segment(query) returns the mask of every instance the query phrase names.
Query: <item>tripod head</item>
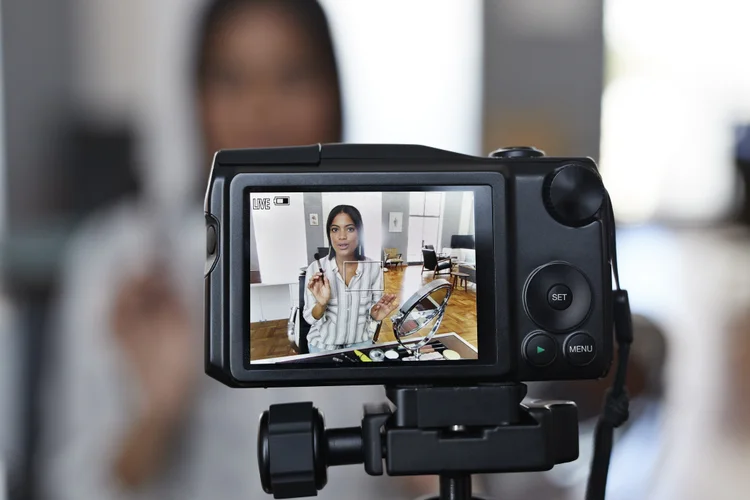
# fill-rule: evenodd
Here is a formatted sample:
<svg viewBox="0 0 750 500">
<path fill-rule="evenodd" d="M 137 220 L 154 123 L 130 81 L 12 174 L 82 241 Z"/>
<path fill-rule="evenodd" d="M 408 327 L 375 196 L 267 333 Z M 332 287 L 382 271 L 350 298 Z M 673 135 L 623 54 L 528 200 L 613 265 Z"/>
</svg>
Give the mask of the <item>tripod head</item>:
<svg viewBox="0 0 750 500">
<path fill-rule="evenodd" d="M 439 475 L 441 479 L 441 499 L 466 500 L 471 498 L 470 474 L 550 470 L 555 464 L 573 461 L 578 457 L 578 431 L 577 410 L 574 403 L 563 401 L 521 403 L 527 391 L 524 384 L 511 383 L 466 387 L 385 387 L 390 404 L 366 406 L 361 427 L 325 429 L 323 417 L 310 402 L 273 405 L 261 418 L 258 445 L 260 475 L 264 490 L 278 498 L 293 498 L 316 495 L 327 483 L 327 467 L 363 463 L 365 471 L 371 475 L 383 475 L 383 459 L 389 476 Z"/>
</svg>

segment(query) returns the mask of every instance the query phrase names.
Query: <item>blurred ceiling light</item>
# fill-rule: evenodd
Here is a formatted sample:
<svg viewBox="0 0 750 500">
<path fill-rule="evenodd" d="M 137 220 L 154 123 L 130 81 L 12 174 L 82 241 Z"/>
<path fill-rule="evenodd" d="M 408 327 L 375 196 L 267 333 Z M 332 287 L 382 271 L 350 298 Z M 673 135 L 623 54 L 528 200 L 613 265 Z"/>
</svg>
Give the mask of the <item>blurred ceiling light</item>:
<svg viewBox="0 0 750 500">
<path fill-rule="evenodd" d="M 617 80 L 604 91 L 602 110 L 601 172 L 611 196 L 618 218 L 626 222 L 641 222 L 647 220 L 655 215 L 658 203 L 659 189 L 664 171 L 661 167 L 670 155 L 664 153 L 664 148 L 659 147 L 662 142 L 671 142 L 664 136 L 669 133 L 668 119 L 659 110 L 660 96 L 648 93 L 654 89 L 649 82 Z M 654 138 L 661 136 L 658 142 Z"/>
<path fill-rule="evenodd" d="M 608 183 L 619 217 L 630 222 L 643 222 L 656 219 L 685 222 L 705 223 L 722 219 L 731 211 L 736 188 L 731 156 L 734 121 L 750 119 L 750 96 L 746 91 L 750 83 L 750 65 L 738 62 L 747 59 L 746 49 L 731 40 L 744 30 L 739 20 L 750 18 L 750 2 L 712 1 L 709 8 L 705 2 L 686 3 L 676 0 L 608 0 L 605 6 L 605 29 L 612 80 L 603 93 L 601 171 Z"/>
<path fill-rule="evenodd" d="M 350 142 L 381 142 L 422 144 L 469 154 L 481 154 L 482 67 L 483 63 L 482 38 L 483 28 L 481 0 L 356 0 L 320 0 L 328 15 L 339 59 L 345 103 L 345 141 Z"/>
</svg>

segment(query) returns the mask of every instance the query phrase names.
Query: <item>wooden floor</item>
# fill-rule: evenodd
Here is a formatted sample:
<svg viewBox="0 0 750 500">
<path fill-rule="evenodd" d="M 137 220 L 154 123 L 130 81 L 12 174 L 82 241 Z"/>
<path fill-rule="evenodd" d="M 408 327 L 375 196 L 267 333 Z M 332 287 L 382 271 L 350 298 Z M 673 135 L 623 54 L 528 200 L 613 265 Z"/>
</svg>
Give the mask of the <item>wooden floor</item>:
<svg viewBox="0 0 750 500">
<path fill-rule="evenodd" d="M 274 357 L 278 357 L 296 354 L 287 338 L 287 327 L 288 319 L 282 319 L 263 322 L 251 323 L 251 360 L 259 360 Z"/>
<path fill-rule="evenodd" d="M 468 283 L 467 290 L 462 284 L 454 289 L 438 333 L 455 332 L 476 348 L 478 346 L 477 341 L 476 289 L 474 284 Z M 287 339 L 287 319 L 255 323 L 251 324 L 251 359 L 256 360 L 297 354 Z M 432 281 L 432 273 L 427 271 L 421 274 L 421 265 L 391 268 L 384 274 L 386 293 L 395 293 L 400 304 L 419 289 L 424 284 Z M 378 342 L 396 341 L 391 320 L 387 318 L 382 325 Z M 452 282 L 448 273 L 437 276 Z"/>
</svg>

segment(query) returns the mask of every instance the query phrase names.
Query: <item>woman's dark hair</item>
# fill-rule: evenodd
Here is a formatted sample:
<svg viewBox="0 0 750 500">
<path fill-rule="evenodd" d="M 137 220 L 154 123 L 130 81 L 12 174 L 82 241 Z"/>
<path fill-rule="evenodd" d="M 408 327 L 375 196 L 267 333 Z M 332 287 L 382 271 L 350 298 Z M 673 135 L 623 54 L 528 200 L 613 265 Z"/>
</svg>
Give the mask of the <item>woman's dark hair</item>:
<svg viewBox="0 0 750 500">
<path fill-rule="evenodd" d="M 221 28 L 223 23 L 244 7 L 259 5 L 265 5 L 282 9 L 296 20 L 300 28 L 305 31 L 309 42 L 319 58 L 318 65 L 327 76 L 336 96 L 337 109 L 335 114 L 336 120 L 335 129 L 338 139 L 342 134 L 343 126 L 341 94 L 337 61 L 326 14 L 317 0 L 209 0 L 200 18 L 198 29 L 194 58 L 193 77 L 196 90 L 200 91 L 205 85 L 209 67 L 209 49 L 211 40 Z"/>
<path fill-rule="evenodd" d="M 328 217 L 326 225 L 326 236 L 327 236 L 330 249 L 328 255 L 328 259 L 333 259 L 336 255 L 334 246 L 331 241 L 330 233 L 334 218 L 341 213 L 348 215 L 353 221 L 358 233 L 358 240 L 359 244 L 355 250 L 355 260 L 365 260 L 364 251 L 364 244 L 363 223 L 361 215 L 356 207 L 349 205 L 338 205 L 331 210 Z"/>
</svg>

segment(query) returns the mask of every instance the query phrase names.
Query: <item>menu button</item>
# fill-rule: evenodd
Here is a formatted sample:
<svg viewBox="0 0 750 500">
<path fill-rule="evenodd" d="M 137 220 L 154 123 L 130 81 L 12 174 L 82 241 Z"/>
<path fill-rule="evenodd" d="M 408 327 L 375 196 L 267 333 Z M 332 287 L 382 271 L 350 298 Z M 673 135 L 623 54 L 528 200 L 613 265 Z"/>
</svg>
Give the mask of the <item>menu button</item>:
<svg viewBox="0 0 750 500">
<path fill-rule="evenodd" d="M 579 366 L 584 366 L 592 362 L 596 355 L 596 348 L 594 339 L 589 335 L 583 332 L 579 332 L 573 334 L 567 338 L 564 344 L 564 354 L 567 360 L 572 364 Z"/>
</svg>

